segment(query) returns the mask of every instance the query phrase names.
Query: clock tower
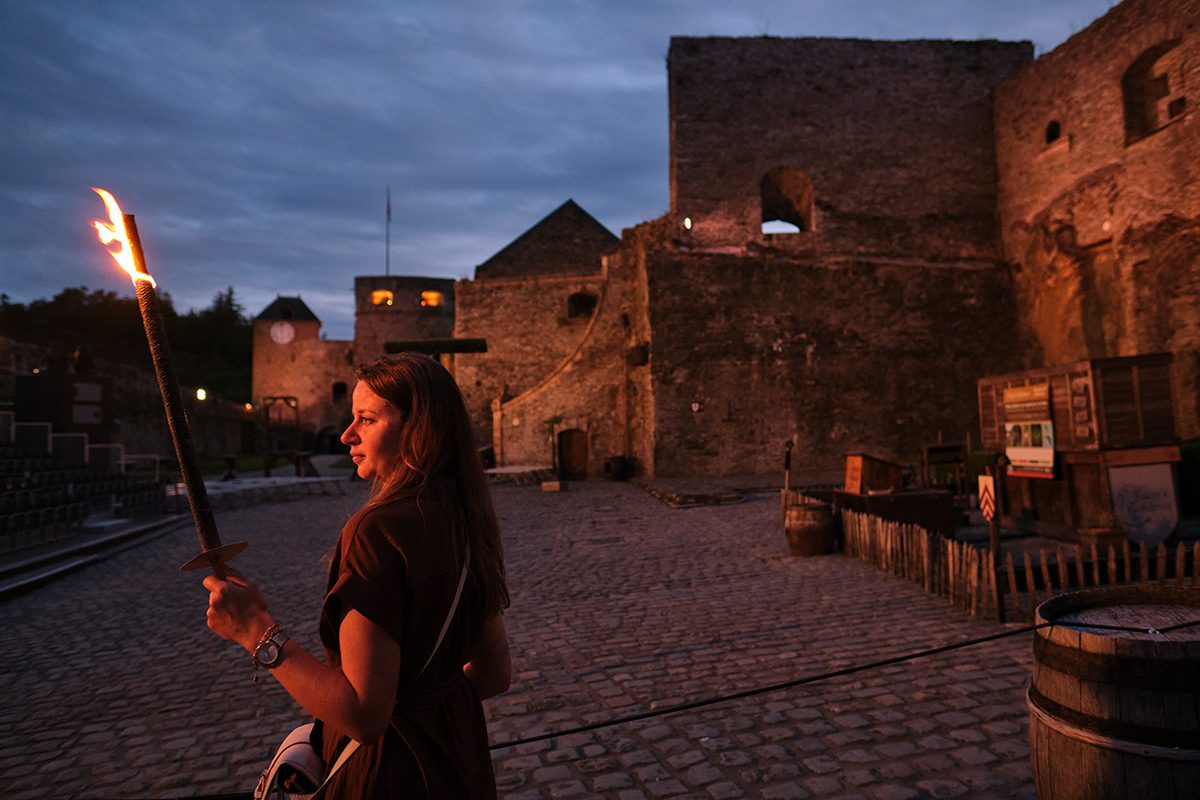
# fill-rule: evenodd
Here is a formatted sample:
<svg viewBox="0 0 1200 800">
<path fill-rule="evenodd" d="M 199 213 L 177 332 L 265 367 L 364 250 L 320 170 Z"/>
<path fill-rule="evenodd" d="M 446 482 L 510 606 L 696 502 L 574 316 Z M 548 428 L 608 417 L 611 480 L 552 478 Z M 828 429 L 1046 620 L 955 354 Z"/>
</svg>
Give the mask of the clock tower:
<svg viewBox="0 0 1200 800">
<path fill-rule="evenodd" d="M 299 421 L 303 429 L 317 434 L 321 437 L 336 439 L 348 410 L 348 390 L 353 384 L 352 342 L 346 341 L 329 341 L 320 339 L 321 322 L 300 297 L 279 296 L 253 320 L 253 359 L 252 394 L 255 405 L 261 407 L 265 397 L 291 397 L 296 399 Z"/>
</svg>

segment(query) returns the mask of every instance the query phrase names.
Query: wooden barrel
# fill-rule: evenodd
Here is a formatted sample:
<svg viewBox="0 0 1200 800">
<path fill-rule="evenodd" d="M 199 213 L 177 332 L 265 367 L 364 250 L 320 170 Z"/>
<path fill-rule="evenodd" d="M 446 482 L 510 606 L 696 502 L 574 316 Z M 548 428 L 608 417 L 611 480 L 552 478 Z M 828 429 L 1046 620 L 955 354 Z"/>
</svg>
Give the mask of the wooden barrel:
<svg viewBox="0 0 1200 800">
<path fill-rule="evenodd" d="M 786 513 L 789 506 L 802 504 L 806 503 L 817 502 L 814 498 L 806 497 L 800 489 L 780 489 L 781 509 L 781 517 L 786 521 Z"/>
<path fill-rule="evenodd" d="M 829 554 L 834 551 L 836 543 L 832 510 L 828 503 L 806 501 L 795 505 L 788 505 L 785 509 L 785 529 L 791 554 L 795 556 L 809 556 Z"/>
<path fill-rule="evenodd" d="M 1039 800 L 1101 800 L 1105 798 L 1135 798 L 1139 800 L 1192 800 L 1200 795 L 1200 625 L 1161 634 L 1162 629 L 1200 619 L 1200 590 L 1179 587 L 1134 586 L 1067 593 L 1040 604 L 1037 622 L 1058 622 L 1035 633 L 1033 675 L 1028 693 L 1030 761 Z"/>
</svg>

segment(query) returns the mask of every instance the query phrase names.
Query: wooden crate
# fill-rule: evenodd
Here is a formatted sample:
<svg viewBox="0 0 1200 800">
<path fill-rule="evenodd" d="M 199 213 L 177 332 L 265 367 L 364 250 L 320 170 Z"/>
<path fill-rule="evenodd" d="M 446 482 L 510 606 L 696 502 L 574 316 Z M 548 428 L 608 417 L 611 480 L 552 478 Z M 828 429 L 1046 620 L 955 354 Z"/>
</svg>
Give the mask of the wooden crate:
<svg viewBox="0 0 1200 800">
<path fill-rule="evenodd" d="M 1050 387 L 1051 417 L 1054 425 L 1055 451 L 1099 450 L 1111 448 L 1156 446 L 1173 443 L 1176 437 L 1171 390 L 1171 353 L 1091 360 L 979 379 L 977 383 L 982 445 L 987 449 L 1004 450 L 1006 415 L 1002 395 L 1006 388 L 1048 383 Z"/>
<path fill-rule="evenodd" d="M 898 490 L 903 487 L 903 467 L 865 454 L 846 454 L 845 466 L 844 491 L 857 494 L 865 494 L 871 492 L 891 491 Z"/>
</svg>

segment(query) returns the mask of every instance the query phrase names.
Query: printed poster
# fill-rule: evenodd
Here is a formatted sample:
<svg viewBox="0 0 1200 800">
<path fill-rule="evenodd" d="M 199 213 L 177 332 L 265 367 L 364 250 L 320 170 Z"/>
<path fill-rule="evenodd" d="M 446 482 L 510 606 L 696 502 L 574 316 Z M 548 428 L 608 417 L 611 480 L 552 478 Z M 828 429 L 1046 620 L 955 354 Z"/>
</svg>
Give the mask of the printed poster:
<svg viewBox="0 0 1200 800">
<path fill-rule="evenodd" d="M 1054 475 L 1054 430 L 1051 415 L 1049 382 L 1024 386 L 1008 387 L 1003 390 L 1003 401 L 1005 413 L 1005 454 L 1010 463 L 1008 474 L 1012 476 L 1051 479 Z"/>
</svg>

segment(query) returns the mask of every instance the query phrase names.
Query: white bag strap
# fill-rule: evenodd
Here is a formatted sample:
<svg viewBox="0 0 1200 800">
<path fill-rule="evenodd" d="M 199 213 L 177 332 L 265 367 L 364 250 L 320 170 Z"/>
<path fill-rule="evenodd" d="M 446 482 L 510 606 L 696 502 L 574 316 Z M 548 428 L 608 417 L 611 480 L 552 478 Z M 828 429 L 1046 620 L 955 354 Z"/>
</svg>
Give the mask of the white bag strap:
<svg viewBox="0 0 1200 800">
<path fill-rule="evenodd" d="M 351 739 L 345 748 L 344 747 L 339 756 L 321 784 L 310 796 L 310 798 L 315 798 L 319 796 L 326 785 L 337 772 L 360 747 L 361 745 L 358 741 Z"/>
<path fill-rule="evenodd" d="M 429 665 L 439 649 L 450 626 L 458 606 L 468 573 L 471 554 L 469 540 L 466 545 L 466 550 L 464 562 L 454 598 L 448 615 L 440 631 L 434 647 L 417 677 L 421 675 Z"/>
<path fill-rule="evenodd" d="M 450 610 L 442 627 L 434 647 L 427 660 L 418 674 L 418 678 L 422 675 L 438 651 L 451 624 L 457 609 L 469 570 L 470 558 L 470 545 L 468 541 L 466 549 L 466 555 L 456 591 Z M 341 753 L 321 784 L 310 797 L 317 798 L 331 778 L 361 746 L 358 741 L 351 739 Z"/>
</svg>

